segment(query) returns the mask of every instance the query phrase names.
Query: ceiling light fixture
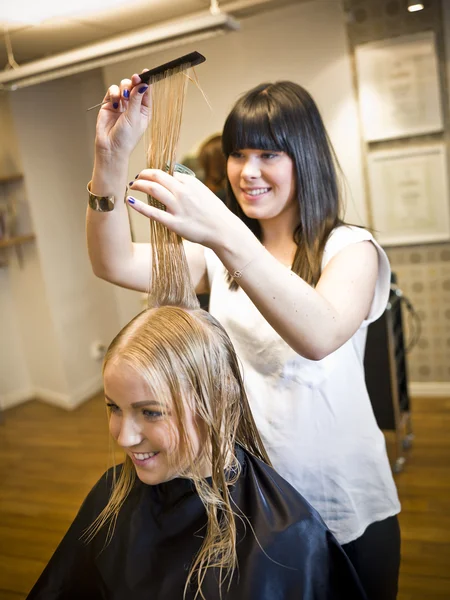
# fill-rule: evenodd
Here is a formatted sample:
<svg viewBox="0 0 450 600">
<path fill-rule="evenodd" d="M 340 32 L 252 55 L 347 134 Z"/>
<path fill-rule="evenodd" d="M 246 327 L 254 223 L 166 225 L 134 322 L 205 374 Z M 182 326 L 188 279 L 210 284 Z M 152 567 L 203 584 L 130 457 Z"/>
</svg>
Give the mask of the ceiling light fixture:
<svg viewBox="0 0 450 600">
<path fill-rule="evenodd" d="M 94 44 L 71 51 L 28 63 L 22 66 L 0 72 L 0 89 L 7 90 L 13 90 L 100 67 L 109 64 L 146 54 L 150 51 L 159 51 L 186 43 L 191 43 L 239 28 L 239 23 L 234 18 L 227 14 L 219 11 L 214 14 L 210 13 L 200 13 L 187 18 L 170 21 L 154 27 L 141 29 Z"/>
<path fill-rule="evenodd" d="M 39 2 L 30 2 L 30 0 L 14 0 L 14 2 L 5 2 L 0 11 L 0 24 L 7 27 L 11 24 L 34 25 L 57 18 L 78 18 L 82 19 L 92 15 L 103 13 L 114 8 L 129 4 L 136 4 L 139 0 L 77 0 L 77 2 L 58 2 L 54 0 L 39 0 Z"/>
<path fill-rule="evenodd" d="M 408 4 L 407 7 L 409 12 L 415 12 L 420 11 L 424 9 L 424 5 L 422 2 L 418 2 L 415 0 L 408 0 Z"/>
</svg>

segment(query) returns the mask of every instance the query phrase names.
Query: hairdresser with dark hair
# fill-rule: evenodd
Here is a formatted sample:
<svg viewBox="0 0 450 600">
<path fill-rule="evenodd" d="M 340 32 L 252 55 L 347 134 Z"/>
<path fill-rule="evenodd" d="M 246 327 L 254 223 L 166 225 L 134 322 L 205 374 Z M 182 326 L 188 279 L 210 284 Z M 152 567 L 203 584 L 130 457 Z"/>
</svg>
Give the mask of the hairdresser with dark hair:
<svg viewBox="0 0 450 600">
<path fill-rule="evenodd" d="M 390 270 L 387 256 L 367 230 L 345 224 L 341 217 L 341 197 L 335 157 L 316 104 L 303 88 L 291 82 L 259 85 L 239 99 L 225 122 L 222 145 L 227 161 L 228 208 L 203 184 L 193 177 L 144 169 L 130 188 L 149 194 L 167 206 L 165 212 L 128 196 L 128 206 L 162 223 L 186 239 L 186 250 L 191 274 L 197 293 L 210 292 L 210 312 L 224 325 L 243 364 L 245 383 L 254 417 L 274 467 L 317 509 L 352 561 L 371 600 L 392 600 L 396 598 L 400 555 L 400 535 L 397 517 L 400 507 L 385 448 L 385 440 L 376 423 L 364 380 L 363 357 L 368 325 L 383 313 L 389 296 Z M 107 215 L 88 209 L 88 246 L 93 269 L 98 276 L 122 286 L 147 291 L 150 254 L 147 245 L 131 243 L 126 205 L 121 202 Z M 120 87 L 109 89 L 113 99 L 132 90 L 127 111 L 100 115 L 97 127 L 97 149 L 93 180 L 99 193 L 124 194 L 128 157 L 143 131 L 147 109 L 134 80 L 124 80 Z"/>
</svg>

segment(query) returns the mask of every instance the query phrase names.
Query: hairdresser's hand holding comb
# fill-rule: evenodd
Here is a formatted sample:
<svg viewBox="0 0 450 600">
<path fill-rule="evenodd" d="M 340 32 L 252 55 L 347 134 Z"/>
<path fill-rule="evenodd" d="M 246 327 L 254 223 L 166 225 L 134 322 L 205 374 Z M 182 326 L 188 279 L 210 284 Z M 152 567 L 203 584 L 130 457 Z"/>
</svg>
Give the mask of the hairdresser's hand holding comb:
<svg viewBox="0 0 450 600">
<path fill-rule="evenodd" d="M 143 83 L 138 75 L 134 74 L 131 79 L 123 79 L 119 85 L 110 86 L 105 96 L 106 103 L 100 109 L 97 121 L 96 134 L 96 152 L 108 156 L 127 159 L 139 141 L 148 125 L 150 110 L 150 91 L 148 85 Z"/>
<path fill-rule="evenodd" d="M 127 198 L 128 204 L 138 212 L 161 223 L 185 239 L 214 249 L 217 244 L 224 244 L 230 237 L 235 238 L 236 233 L 245 227 L 240 219 L 234 215 L 214 193 L 199 180 L 192 176 L 179 173 L 172 176 L 160 170 L 152 169 L 144 169 L 130 187 L 130 194 L 135 190 L 143 192 L 153 197 L 166 207 L 166 212 L 130 196 Z"/>
<path fill-rule="evenodd" d="M 99 197 L 105 197 L 113 201 L 114 209 L 107 212 L 94 211 L 88 203 L 87 214 L 87 237 L 89 254 L 94 273 L 98 276 L 121 285 L 126 283 L 126 276 L 134 272 L 129 265 L 135 262 L 134 246 L 132 242 L 126 204 L 122 201 L 126 192 L 128 179 L 128 167 L 130 155 L 147 128 L 150 111 L 150 91 L 147 85 L 143 84 L 139 76 L 135 74 L 129 79 L 125 79 L 118 85 L 111 86 L 107 92 L 97 118 L 95 146 L 95 160 L 89 191 Z M 143 256 L 136 268 L 136 275 L 132 277 L 133 285 L 140 286 L 139 272 L 148 272 L 148 257 Z"/>
</svg>

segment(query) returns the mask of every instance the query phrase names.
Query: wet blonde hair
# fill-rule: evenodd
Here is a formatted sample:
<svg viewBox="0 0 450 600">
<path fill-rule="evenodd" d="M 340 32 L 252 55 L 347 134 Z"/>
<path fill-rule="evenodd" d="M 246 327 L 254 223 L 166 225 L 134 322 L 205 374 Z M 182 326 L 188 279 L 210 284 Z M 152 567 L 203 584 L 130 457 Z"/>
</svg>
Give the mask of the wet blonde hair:
<svg viewBox="0 0 450 600">
<path fill-rule="evenodd" d="M 174 455 L 174 464 L 184 465 L 181 475 L 192 480 L 207 513 L 207 530 L 201 547 L 191 566 L 185 588 L 186 592 L 195 572 L 197 574 L 197 596 L 204 598 L 201 587 L 208 568 L 219 568 L 219 585 L 231 580 L 237 564 L 236 543 L 236 525 L 230 489 L 240 475 L 240 465 L 235 452 L 235 445 L 239 444 L 249 452 L 270 464 L 252 416 L 240 372 L 237 358 L 229 337 L 216 319 L 201 309 L 187 309 L 171 305 L 145 310 L 123 329 L 112 342 L 105 357 L 103 371 L 109 363 L 124 361 L 145 379 L 155 396 L 170 399 L 170 407 L 176 418 L 178 426 L 180 452 Z M 93 524 L 89 533 L 90 540 L 104 525 L 109 525 L 108 540 L 112 537 L 119 512 L 135 482 L 136 472 L 131 460 L 127 457 L 118 478 L 114 478 L 113 490 L 108 504 Z M 199 434 L 203 439 L 200 456 L 195 456 L 191 442 L 185 428 L 187 403 L 199 422 Z M 199 470 L 205 459 L 211 466 L 211 484 L 201 475 Z"/>
</svg>

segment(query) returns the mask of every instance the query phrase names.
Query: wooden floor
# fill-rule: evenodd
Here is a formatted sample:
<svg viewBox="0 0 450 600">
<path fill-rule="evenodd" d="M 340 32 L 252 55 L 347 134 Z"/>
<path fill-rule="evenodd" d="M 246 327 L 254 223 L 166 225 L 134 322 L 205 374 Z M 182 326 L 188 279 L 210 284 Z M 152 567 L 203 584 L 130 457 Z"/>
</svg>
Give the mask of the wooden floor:
<svg viewBox="0 0 450 600">
<path fill-rule="evenodd" d="M 33 585 L 74 516 L 88 490 L 110 464 L 105 410 L 102 398 L 96 397 L 71 413 L 34 401 L 14 408 L 4 413 L 0 425 L 0 600 L 22 600 Z M 415 439 L 403 472 L 396 477 L 403 508 L 401 516 L 402 538 L 402 565 L 399 600 L 450 600 L 450 399 L 414 399 L 413 422 Z"/>
</svg>

